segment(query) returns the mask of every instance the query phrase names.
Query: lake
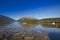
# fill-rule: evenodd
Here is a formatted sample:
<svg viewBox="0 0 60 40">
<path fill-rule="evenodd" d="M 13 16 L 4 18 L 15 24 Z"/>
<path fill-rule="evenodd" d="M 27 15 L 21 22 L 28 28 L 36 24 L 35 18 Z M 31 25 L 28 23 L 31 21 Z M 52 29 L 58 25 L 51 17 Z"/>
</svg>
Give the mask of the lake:
<svg viewBox="0 0 60 40">
<path fill-rule="evenodd" d="M 26 25 L 28 24 L 23 24 L 18 22 L 15 22 L 5 25 L 0 26 L 0 40 L 60 40 L 60 28 L 53 28 L 53 26 L 51 26 L 52 28 L 47 27 L 49 26 L 44 26 L 40 24 L 30 24 Z"/>
</svg>

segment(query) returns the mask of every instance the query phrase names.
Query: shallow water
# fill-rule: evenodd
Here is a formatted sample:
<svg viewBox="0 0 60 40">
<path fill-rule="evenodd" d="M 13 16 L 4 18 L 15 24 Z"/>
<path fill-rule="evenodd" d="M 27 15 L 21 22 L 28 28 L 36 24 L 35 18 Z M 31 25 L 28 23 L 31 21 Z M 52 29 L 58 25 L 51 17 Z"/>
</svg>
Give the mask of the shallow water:
<svg viewBox="0 0 60 40">
<path fill-rule="evenodd" d="M 9 40 L 7 39 L 12 40 L 60 40 L 60 28 L 51 28 L 45 27 L 39 24 L 33 25 L 35 24 L 31 25 L 32 24 L 28 25 L 23 25 L 18 22 L 14 22 L 14 23 L 9 24 L 6 26 L 7 25 L 3 26 L 0 26 L 0 35 L 1 33 L 0 38 L 2 40 Z M 3 37 L 1 37 L 2 34 Z"/>
</svg>

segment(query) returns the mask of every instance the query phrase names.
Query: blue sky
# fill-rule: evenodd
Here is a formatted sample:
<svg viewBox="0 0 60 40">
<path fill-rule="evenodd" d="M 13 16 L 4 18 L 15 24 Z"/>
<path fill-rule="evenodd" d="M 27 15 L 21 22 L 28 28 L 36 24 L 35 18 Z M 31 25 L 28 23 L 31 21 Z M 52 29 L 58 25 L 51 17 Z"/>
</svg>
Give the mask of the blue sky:
<svg viewBox="0 0 60 40">
<path fill-rule="evenodd" d="M 14 19 L 18 19 L 24 16 L 31 16 L 39 19 L 44 18 L 48 18 L 52 17 L 50 18 L 54 17 L 52 18 L 56 17 L 60 17 L 60 0 L 0 0 L 0 14 L 3 15 L 10 17 Z"/>
</svg>

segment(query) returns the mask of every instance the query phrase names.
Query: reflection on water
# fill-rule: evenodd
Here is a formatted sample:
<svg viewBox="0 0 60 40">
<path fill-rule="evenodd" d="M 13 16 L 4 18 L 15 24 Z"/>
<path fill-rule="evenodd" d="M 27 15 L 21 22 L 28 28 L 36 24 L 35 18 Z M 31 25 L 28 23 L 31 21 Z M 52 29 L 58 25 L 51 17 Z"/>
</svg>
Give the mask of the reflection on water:
<svg viewBox="0 0 60 40">
<path fill-rule="evenodd" d="M 36 26 L 31 24 L 27 25 L 28 26 L 32 25 L 32 27 L 34 28 L 23 28 L 22 25 L 17 22 L 15 22 L 13 23 L 8 26 L 7 26 L 0 28 L 0 40 L 9 40 L 7 39 L 12 40 L 49 40 L 48 33 L 47 33 L 44 31 L 40 29 L 41 30 L 38 29 L 37 31 L 36 27 L 38 26 L 34 27 L 33 26 Z"/>
<path fill-rule="evenodd" d="M 7 26 L 12 23 L 3 23 L 1 24 L 0 22 L 0 27 L 5 26 Z"/>
<path fill-rule="evenodd" d="M 13 23 L 14 22 L 16 21 L 12 21 L 0 20 L 0 27 L 7 26 Z"/>
<path fill-rule="evenodd" d="M 23 26 L 21 27 L 28 28 L 32 28 L 36 26 L 38 24 L 32 24 L 28 23 L 30 24 L 24 23 L 19 23 Z"/>
<path fill-rule="evenodd" d="M 55 28 L 60 28 L 60 23 L 42 23 L 40 24 L 44 27 Z"/>
<path fill-rule="evenodd" d="M 36 24 L 29 24 L 23 23 L 15 22 L 13 23 L 12 23 L 8 25 L 8 24 L 3 27 L 4 26 L 0 26 L 0 40 L 51 40 L 49 39 L 54 40 L 58 40 L 58 39 L 60 40 L 59 36 L 60 38 L 60 36 L 59 32 L 60 33 L 59 29 L 60 31 L 60 29 L 56 28 L 45 28 L 45 25 L 43 26 Z M 50 26 L 53 27 L 55 26 Z M 47 27 L 49 27 L 48 25 Z M 54 34 L 54 35 L 53 36 L 53 34 Z M 58 37 L 57 36 L 58 34 Z"/>
</svg>

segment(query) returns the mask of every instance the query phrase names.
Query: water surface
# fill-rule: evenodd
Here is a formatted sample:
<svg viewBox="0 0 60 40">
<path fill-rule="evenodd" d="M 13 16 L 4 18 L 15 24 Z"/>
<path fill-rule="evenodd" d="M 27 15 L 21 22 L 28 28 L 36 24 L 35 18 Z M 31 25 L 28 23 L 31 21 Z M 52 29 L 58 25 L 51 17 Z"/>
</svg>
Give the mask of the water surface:
<svg viewBox="0 0 60 40">
<path fill-rule="evenodd" d="M 1 40 L 5 39 L 14 40 L 60 40 L 60 28 L 49 28 L 48 26 L 44 26 L 40 24 L 27 24 L 29 25 L 25 24 L 27 25 L 23 24 L 22 24 L 18 22 L 14 22 L 12 23 L 4 26 L 0 26 L 0 33 L 1 35 L 0 36 L 3 35 L 5 36 L 1 37 L 0 38 Z M 52 27 L 53 27 L 53 26 L 52 25 Z"/>
</svg>

